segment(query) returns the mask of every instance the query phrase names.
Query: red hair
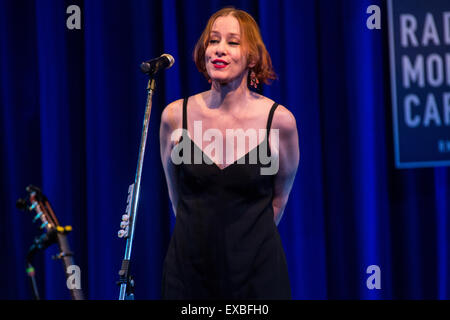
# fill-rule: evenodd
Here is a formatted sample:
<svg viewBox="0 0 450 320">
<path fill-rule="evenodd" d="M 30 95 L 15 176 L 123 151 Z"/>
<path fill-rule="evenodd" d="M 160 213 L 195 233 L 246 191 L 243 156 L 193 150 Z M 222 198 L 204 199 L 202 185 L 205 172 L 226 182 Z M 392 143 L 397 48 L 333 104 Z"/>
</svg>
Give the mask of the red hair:
<svg viewBox="0 0 450 320">
<path fill-rule="evenodd" d="M 241 32 L 241 42 L 244 52 L 247 56 L 247 61 L 256 64 L 251 69 L 255 74 L 257 79 L 261 82 L 268 84 L 277 77 L 273 69 L 271 59 L 262 39 L 259 27 L 253 17 L 245 11 L 237 9 L 233 7 L 226 7 L 213 14 L 209 19 L 205 28 L 196 44 L 194 51 L 194 60 L 197 68 L 208 80 L 209 78 L 205 64 L 205 52 L 210 40 L 210 36 L 213 25 L 216 19 L 219 17 L 231 15 L 238 20 Z"/>
</svg>

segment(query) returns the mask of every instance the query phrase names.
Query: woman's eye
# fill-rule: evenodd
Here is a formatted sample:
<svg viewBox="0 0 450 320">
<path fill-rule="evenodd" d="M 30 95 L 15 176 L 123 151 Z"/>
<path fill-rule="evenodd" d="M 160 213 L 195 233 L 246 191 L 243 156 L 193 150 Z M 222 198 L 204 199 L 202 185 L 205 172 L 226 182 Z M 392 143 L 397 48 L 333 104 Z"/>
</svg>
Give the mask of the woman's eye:
<svg viewBox="0 0 450 320">
<path fill-rule="evenodd" d="M 230 45 L 239 45 L 239 42 L 229 42 Z"/>
<path fill-rule="evenodd" d="M 214 44 L 212 43 L 217 43 L 220 41 L 213 39 L 212 39 L 208 42 L 210 43 Z"/>
</svg>

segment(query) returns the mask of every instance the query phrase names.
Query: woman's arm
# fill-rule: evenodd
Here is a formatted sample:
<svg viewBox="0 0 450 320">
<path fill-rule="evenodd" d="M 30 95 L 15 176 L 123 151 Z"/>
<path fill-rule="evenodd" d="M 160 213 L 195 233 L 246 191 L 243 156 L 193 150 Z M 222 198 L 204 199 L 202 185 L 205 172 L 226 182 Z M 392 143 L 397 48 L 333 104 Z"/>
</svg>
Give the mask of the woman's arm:
<svg viewBox="0 0 450 320">
<path fill-rule="evenodd" d="M 276 226 L 280 222 L 294 181 L 298 166 L 300 157 L 297 127 L 295 118 L 291 112 L 283 106 L 279 105 L 274 114 L 271 133 L 273 129 L 278 129 L 279 139 L 278 153 L 276 149 L 275 151 L 279 157 L 279 167 L 274 179 L 274 194 L 272 204 L 274 211 L 274 219 Z M 278 146 L 275 140 L 272 147 L 272 141 L 271 144 L 271 149 Z"/>
<path fill-rule="evenodd" d="M 174 146 L 175 142 L 171 140 L 172 134 L 176 129 L 181 127 L 182 121 L 181 116 L 182 100 L 178 100 L 165 107 L 161 115 L 160 134 L 160 153 L 162 164 L 164 169 L 169 196 L 171 201 L 174 214 L 176 215 L 176 209 L 178 201 L 178 197 L 175 171 L 175 167 L 171 159 L 171 153 Z"/>
</svg>

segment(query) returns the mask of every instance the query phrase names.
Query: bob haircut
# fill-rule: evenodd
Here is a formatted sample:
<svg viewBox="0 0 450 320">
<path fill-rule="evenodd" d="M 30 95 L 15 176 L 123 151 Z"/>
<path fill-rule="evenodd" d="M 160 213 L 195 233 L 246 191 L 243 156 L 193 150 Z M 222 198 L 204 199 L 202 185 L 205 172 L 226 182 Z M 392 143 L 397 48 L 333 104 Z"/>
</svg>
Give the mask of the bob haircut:
<svg viewBox="0 0 450 320">
<path fill-rule="evenodd" d="M 209 76 L 206 70 L 205 61 L 205 51 L 209 44 L 211 31 L 215 20 L 219 17 L 231 15 L 238 20 L 241 32 L 241 42 L 243 53 L 247 55 L 247 59 L 248 63 L 255 62 L 255 66 L 251 68 L 259 81 L 268 84 L 277 77 L 273 69 L 270 56 L 263 42 L 259 27 L 253 17 L 245 11 L 237 9 L 233 7 L 225 7 L 212 15 L 209 19 L 205 28 L 196 44 L 193 56 L 197 68 L 209 81 Z"/>
</svg>

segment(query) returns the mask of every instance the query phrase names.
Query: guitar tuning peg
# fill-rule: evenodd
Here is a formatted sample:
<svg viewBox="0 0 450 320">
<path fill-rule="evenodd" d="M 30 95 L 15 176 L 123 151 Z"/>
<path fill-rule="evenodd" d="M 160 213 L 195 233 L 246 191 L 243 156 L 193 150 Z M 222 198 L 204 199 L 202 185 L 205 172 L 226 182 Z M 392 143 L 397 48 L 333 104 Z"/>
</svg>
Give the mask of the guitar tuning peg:
<svg viewBox="0 0 450 320">
<path fill-rule="evenodd" d="M 127 222 L 129 221 L 123 221 L 120 223 L 120 227 L 123 229 L 127 227 L 129 223 Z"/>
<path fill-rule="evenodd" d="M 49 224 L 48 221 L 46 221 L 42 223 L 40 227 L 40 229 L 43 229 L 44 228 Z"/>
<path fill-rule="evenodd" d="M 122 221 L 128 221 L 129 219 L 129 215 L 124 214 L 123 216 L 122 214 Z"/>
<path fill-rule="evenodd" d="M 39 219 L 42 215 L 42 212 L 38 212 L 40 213 L 37 213 L 33 219 L 33 223 Z"/>
</svg>

